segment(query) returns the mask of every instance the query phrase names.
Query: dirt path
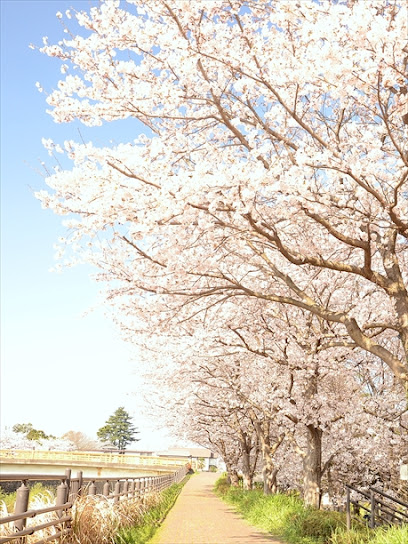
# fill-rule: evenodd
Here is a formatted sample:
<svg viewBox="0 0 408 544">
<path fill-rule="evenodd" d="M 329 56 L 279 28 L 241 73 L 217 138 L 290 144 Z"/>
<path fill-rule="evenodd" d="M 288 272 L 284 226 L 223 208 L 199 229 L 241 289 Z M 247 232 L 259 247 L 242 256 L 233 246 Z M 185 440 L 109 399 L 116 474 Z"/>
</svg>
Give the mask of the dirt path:
<svg viewBox="0 0 408 544">
<path fill-rule="evenodd" d="M 219 478 L 218 474 L 203 472 L 192 477 L 184 487 L 175 504 L 151 544 L 282 544 L 282 541 L 277 540 L 253 528 L 230 507 L 218 498 L 213 491 L 215 481 Z"/>
</svg>

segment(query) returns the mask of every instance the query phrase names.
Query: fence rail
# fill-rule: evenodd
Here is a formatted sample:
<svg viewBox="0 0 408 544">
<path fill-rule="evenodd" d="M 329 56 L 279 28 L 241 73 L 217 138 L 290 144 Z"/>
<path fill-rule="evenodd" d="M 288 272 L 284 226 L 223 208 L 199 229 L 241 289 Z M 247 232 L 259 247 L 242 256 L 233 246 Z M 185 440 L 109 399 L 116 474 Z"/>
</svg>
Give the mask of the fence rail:
<svg viewBox="0 0 408 544">
<path fill-rule="evenodd" d="M 353 520 L 358 523 L 368 525 L 371 529 L 381 525 L 391 525 L 395 524 L 408 523 L 408 504 L 376 488 L 370 487 L 367 492 L 347 484 L 346 488 L 347 492 L 346 508 L 347 518 L 347 528 L 351 529 Z M 354 497 L 351 496 L 353 491 Z"/>
<path fill-rule="evenodd" d="M 0 481 L 16 481 L 21 482 L 21 486 L 17 489 L 14 512 L 8 516 L 0 518 L 0 544 L 11 543 L 22 544 L 26 543 L 26 537 L 46 528 L 54 527 L 55 533 L 35 542 L 35 544 L 42 544 L 46 542 L 59 541 L 72 533 L 72 508 L 77 498 L 84 495 L 95 495 L 100 493 L 115 503 L 136 498 L 141 500 L 150 493 L 159 492 L 175 483 L 180 482 L 186 475 L 189 466 L 185 465 L 178 470 L 159 476 L 106 478 L 102 477 L 94 477 L 84 478 L 82 472 L 78 472 L 75 478 L 71 477 L 71 469 L 67 469 L 64 474 L 58 475 L 0 474 Z M 30 489 L 28 482 L 39 481 L 59 481 L 56 491 L 55 505 L 39 509 L 28 509 Z M 27 520 L 42 514 L 55 512 L 56 516 L 53 520 L 35 525 L 27 526 Z"/>
</svg>

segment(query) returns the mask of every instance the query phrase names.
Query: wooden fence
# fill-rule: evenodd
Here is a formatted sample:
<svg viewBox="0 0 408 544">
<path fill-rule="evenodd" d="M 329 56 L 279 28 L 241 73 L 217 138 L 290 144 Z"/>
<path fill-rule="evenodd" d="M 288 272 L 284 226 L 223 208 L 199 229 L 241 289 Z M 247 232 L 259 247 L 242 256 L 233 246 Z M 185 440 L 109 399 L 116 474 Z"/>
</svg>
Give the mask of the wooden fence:
<svg viewBox="0 0 408 544">
<path fill-rule="evenodd" d="M 347 494 L 346 510 L 347 516 L 347 528 L 350 529 L 352 525 L 352 521 L 362 524 L 367 524 L 371 529 L 381 525 L 391 525 L 395 524 L 408 523 L 408 504 L 378 489 L 371 487 L 366 491 L 348 485 L 346 486 Z"/>
<path fill-rule="evenodd" d="M 27 536 L 49 527 L 54 527 L 56 533 L 35 542 L 35 544 L 44 544 L 51 541 L 67 541 L 63 539 L 72 533 L 72 508 L 75 501 L 79 496 L 101 494 L 115 502 L 136 498 L 140 499 L 152 492 L 159 492 L 175 483 L 180 482 L 186 475 L 189 466 L 185 465 L 177 471 L 159 476 L 143 477 L 99 478 L 83 478 L 82 472 L 78 472 L 75 478 L 71 478 L 71 470 L 67 469 L 64 475 L 58 475 L 0 474 L 0 481 L 16 481 L 21 482 L 21 486 L 17 489 L 14 513 L 0 519 L 0 544 L 9 543 L 24 544 Z M 48 482 L 47 481 L 59 482 L 56 491 L 55 505 L 45 508 L 28 510 L 30 488 L 28 483 L 34 481 Z M 27 519 L 50 512 L 56 512 L 56 518 L 51 521 L 27 527 Z M 12 534 L 5 535 L 1 528 L 11 524 L 13 528 Z"/>
</svg>

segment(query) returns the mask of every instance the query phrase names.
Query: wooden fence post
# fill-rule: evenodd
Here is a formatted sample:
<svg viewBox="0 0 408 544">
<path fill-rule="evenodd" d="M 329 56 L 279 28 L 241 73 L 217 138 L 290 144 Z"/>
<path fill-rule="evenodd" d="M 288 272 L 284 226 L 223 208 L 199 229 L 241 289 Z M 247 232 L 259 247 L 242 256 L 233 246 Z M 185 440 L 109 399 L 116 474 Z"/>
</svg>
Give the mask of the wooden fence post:
<svg viewBox="0 0 408 544">
<path fill-rule="evenodd" d="M 350 490 L 347 486 L 346 491 L 346 518 L 347 530 L 351 530 L 351 520 L 350 501 Z"/>
<path fill-rule="evenodd" d="M 124 497 L 126 496 L 127 498 L 128 494 L 129 482 L 127 479 L 124 482 L 122 492 L 124 493 Z"/>
<path fill-rule="evenodd" d="M 115 503 L 119 502 L 120 496 L 119 498 L 121 483 L 120 485 L 120 480 L 117 480 L 117 481 L 114 488 L 114 494 L 118 496 L 116 496 L 114 497 L 114 501 Z"/>
<path fill-rule="evenodd" d="M 103 487 L 103 495 L 105 496 L 109 496 L 110 488 L 110 484 L 108 479 L 104 484 Z"/>
<path fill-rule="evenodd" d="M 70 489 L 69 502 L 74 502 L 78 497 L 79 496 L 82 485 L 82 471 L 78 472 L 77 473 L 76 479 L 74 479 L 71 483 Z"/>
<path fill-rule="evenodd" d="M 95 480 L 93 480 L 92 479 L 91 484 L 88 489 L 88 494 L 91 495 L 96 495 L 96 487 Z"/>
<path fill-rule="evenodd" d="M 27 480 L 22 480 L 22 484 L 17 490 L 16 496 L 16 500 L 14 514 L 20 514 L 26 512 L 28 508 L 29 496 L 29 489 L 26 484 Z M 15 528 L 20 531 L 24 528 L 26 523 L 26 519 L 15 520 L 14 524 Z"/>
<path fill-rule="evenodd" d="M 66 491 L 65 502 L 68 502 L 69 494 L 70 494 L 71 482 L 71 469 L 66 469 L 65 472 L 66 480 L 65 478 L 66 487 L 67 485 Z"/>
<path fill-rule="evenodd" d="M 133 497 L 135 497 L 135 481 L 136 480 L 132 479 L 129 486 L 129 494 Z"/>
<path fill-rule="evenodd" d="M 61 506 L 65 504 L 66 502 L 68 491 L 68 487 L 65 479 L 64 478 L 58 486 L 56 492 L 56 506 Z M 56 511 L 58 517 L 62 517 L 63 511 L 62 509 Z"/>
<path fill-rule="evenodd" d="M 77 475 L 79 482 L 79 487 L 78 494 L 81 495 L 82 495 L 83 491 L 83 472 L 81 471 L 80 470 L 77 474 Z"/>
</svg>

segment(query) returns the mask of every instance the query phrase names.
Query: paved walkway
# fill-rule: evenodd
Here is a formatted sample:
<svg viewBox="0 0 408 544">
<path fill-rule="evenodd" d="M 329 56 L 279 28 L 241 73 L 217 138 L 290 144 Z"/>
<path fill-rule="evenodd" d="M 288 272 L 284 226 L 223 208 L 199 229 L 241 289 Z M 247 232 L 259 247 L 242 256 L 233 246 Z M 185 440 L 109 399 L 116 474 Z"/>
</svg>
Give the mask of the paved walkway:
<svg viewBox="0 0 408 544">
<path fill-rule="evenodd" d="M 214 494 L 213 489 L 215 481 L 219 478 L 219 474 L 203 472 L 195 475 L 185 485 L 174 506 L 153 539 L 152 544 L 282 544 L 282 542 L 267 535 L 252 527 L 231 508 Z"/>
</svg>

